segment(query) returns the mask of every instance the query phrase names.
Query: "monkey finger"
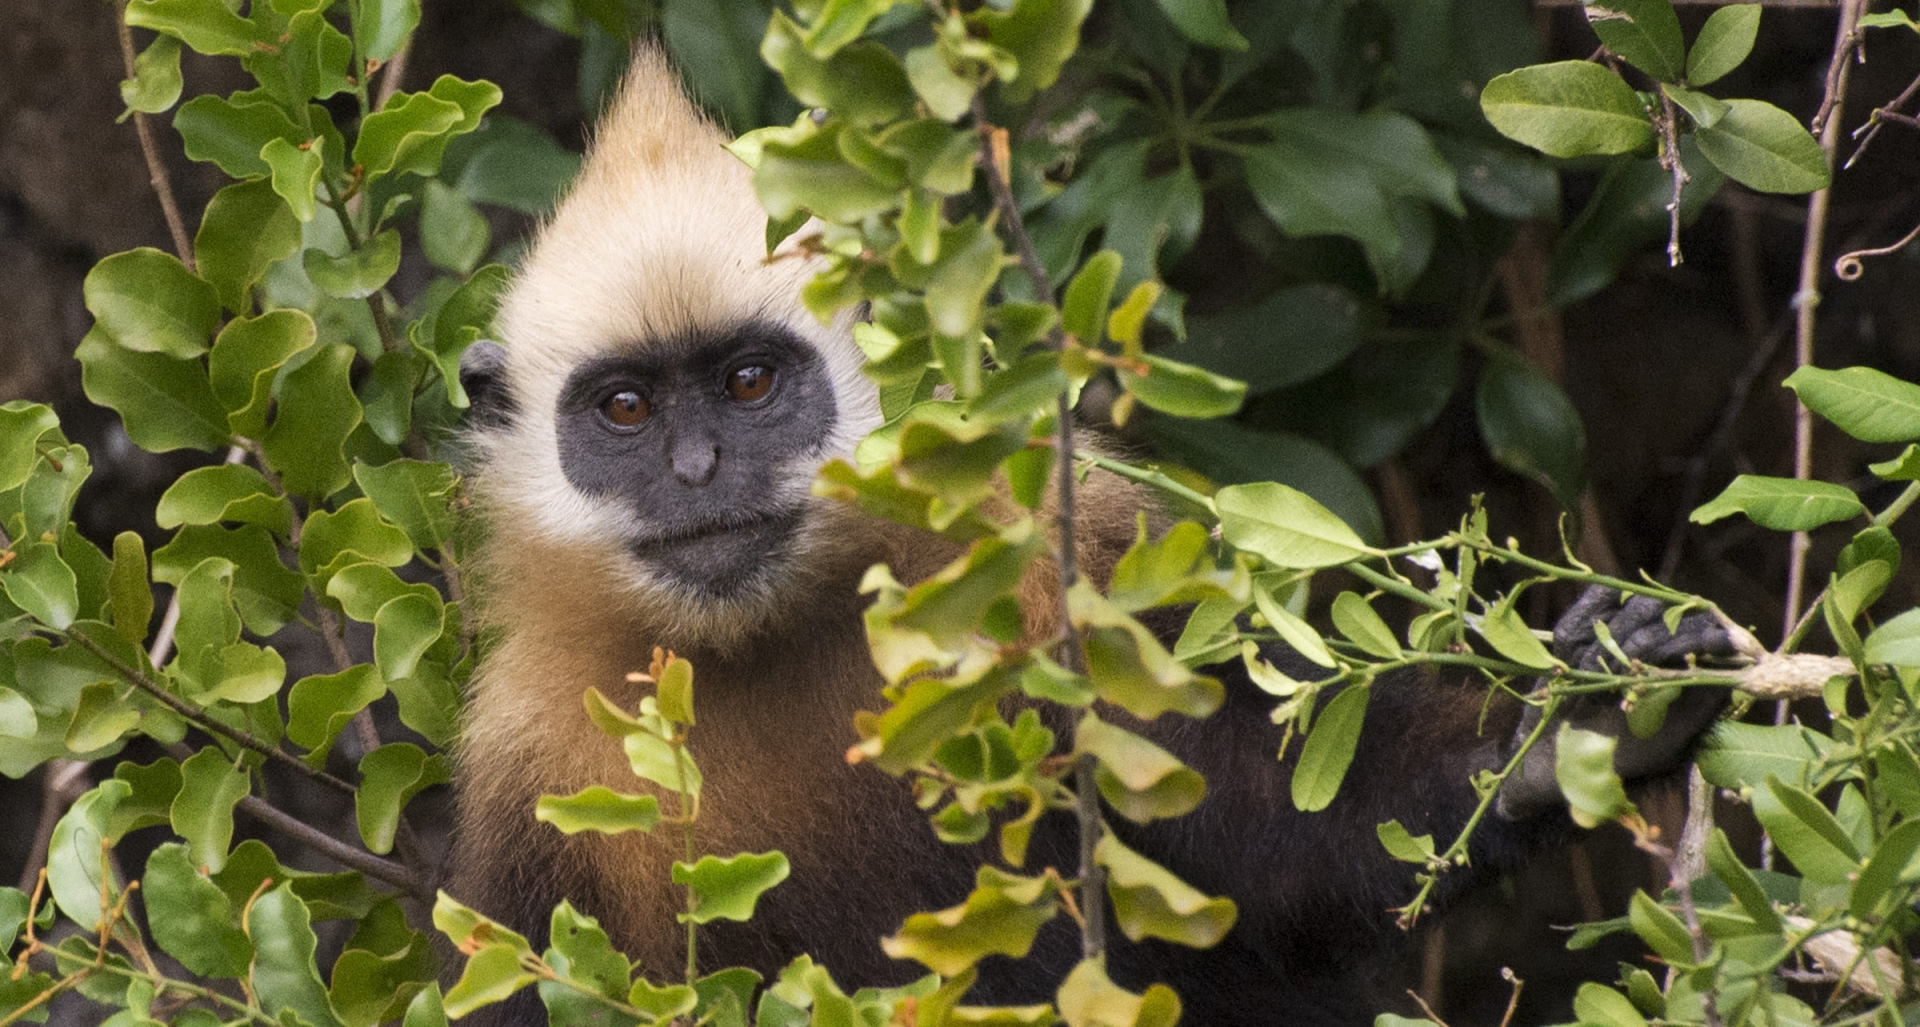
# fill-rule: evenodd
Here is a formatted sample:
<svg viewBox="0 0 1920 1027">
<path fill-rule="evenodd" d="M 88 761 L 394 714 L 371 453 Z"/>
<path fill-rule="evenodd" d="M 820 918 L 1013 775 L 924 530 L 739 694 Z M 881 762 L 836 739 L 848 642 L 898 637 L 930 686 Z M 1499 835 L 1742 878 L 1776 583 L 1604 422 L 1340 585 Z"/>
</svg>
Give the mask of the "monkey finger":
<svg viewBox="0 0 1920 1027">
<path fill-rule="evenodd" d="M 1595 640 L 1594 622 L 1608 617 L 1619 605 L 1620 593 L 1606 586 L 1594 585 L 1587 588 L 1556 622 L 1553 631 L 1552 651 L 1556 657 L 1572 662 L 1581 648 L 1592 644 Z"/>
</svg>

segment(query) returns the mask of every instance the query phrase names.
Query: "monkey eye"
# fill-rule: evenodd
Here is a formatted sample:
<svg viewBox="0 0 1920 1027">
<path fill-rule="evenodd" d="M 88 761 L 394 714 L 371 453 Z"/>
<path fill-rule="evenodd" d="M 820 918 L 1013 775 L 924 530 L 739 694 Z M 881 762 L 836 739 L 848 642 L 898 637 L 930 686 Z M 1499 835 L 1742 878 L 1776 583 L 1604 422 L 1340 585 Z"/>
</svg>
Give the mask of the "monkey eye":
<svg viewBox="0 0 1920 1027">
<path fill-rule="evenodd" d="M 763 399 L 771 392 L 776 374 L 771 368 L 756 365 L 752 365 L 733 370 L 724 384 L 728 395 L 734 402 L 751 403 Z"/>
<path fill-rule="evenodd" d="M 648 418 L 651 412 L 651 402 L 645 397 L 634 390 L 622 390 L 611 395 L 600 405 L 600 412 L 613 426 L 624 428 L 635 427 Z"/>
</svg>

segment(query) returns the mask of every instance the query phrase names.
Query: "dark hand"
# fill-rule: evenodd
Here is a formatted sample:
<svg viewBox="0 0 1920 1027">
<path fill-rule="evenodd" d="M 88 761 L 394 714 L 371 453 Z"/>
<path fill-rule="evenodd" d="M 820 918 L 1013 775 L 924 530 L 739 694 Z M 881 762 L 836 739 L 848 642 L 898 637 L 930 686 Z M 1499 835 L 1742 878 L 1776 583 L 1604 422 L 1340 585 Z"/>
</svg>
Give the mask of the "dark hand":
<svg viewBox="0 0 1920 1027">
<path fill-rule="evenodd" d="M 1629 659 L 1651 666 L 1684 666 L 1687 656 L 1729 657 L 1736 651 L 1725 629 L 1712 614 L 1693 612 L 1681 618 L 1677 632 L 1668 632 L 1663 619 L 1666 607 L 1656 599 L 1638 595 L 1621 604 L 1622 593 L 1602 586 L 1589 587 L 1555 625 L 1552 654 L 1577 670 L 1629 672 L 1598 640 L 1594 621 L 1604 622 L 1618 647 Z M 1612 695 L 1580 696 L 1563 701 L 1557 720 L 1618 739 L 1614 760 L 1616 773 L 1629 780 L 1662 772 L 1675 767 L 1694 738 L 1711 723 L 1730 697 L 1728 689 L 1692 686 L 1683 688 L 1666 708 L 1664 722 L 1647 737 L 1638 737 L 1629 727 L 1627 715 Z M 1557 725 L 1552 725 L 1502 787 L 1496 808 L 1504 817 L 1519 819 L 1559 808 L 1564 802 L 1555 777 Z M 1529 705 L 1510 745 L 1517 748 L 1538 726 L 1543 708 Z"/>
</svg>

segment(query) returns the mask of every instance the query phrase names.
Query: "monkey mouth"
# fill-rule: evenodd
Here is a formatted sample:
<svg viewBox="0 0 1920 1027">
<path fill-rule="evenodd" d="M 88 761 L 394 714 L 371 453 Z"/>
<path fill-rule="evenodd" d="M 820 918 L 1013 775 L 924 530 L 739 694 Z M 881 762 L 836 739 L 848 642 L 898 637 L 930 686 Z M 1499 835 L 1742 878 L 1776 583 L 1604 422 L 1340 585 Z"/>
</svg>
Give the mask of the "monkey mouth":
<svg viewBox="0 0 1920 1027">
<path fill-rule="evenodd" d="M 800 511 L 742 511 L 733 515 L 709 518 L 653 533 L 632 542 L 629 550 L 645 565 L 671 579 L 677 586 L 720 598 L 736 595 L 762 581 L 784 563 L 803 519 Z"/>
</svg>

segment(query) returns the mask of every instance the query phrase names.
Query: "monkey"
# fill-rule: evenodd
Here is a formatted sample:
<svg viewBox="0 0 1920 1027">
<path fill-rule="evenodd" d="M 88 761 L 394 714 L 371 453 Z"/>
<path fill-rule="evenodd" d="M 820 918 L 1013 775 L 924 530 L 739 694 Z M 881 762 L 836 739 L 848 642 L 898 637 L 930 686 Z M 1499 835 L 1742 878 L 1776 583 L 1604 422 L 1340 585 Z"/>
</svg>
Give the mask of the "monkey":
<svg viewBox="0 0 1920 1027">
<path fill-rule="evenodd" d="M 664 56 L 643 47 L 594 138 L 579 178 L 538 233 L 497 310 L 494 342 L 470 349 L 462 371 L 474 403 L 471 488 L 485 536 L 470 559 L 477 622 L 489 647 L 472 678 L 456 760 L 457 818 L 449 892 L 543 944 L 550 910 L 563 898 L 594 917 L 645 973 L 672 973 L 684 957 L 673 915 L 684 898 L 667 871 L 678 847 L 641 834 L 566 836 L 532 817 L 537 796 L 632 780 L 623 753 L 592 728 L 580 705 L 588 684 L 631 709 L 642 692 L 625 678 L 659 645 L 692 659 L 699 678 L 699 727 L 691 744 L 705 776 L 699 843 L 716 853 L 778 849 L 789 857 L 792 877 L 763 896 L 752 922 L 704 925 L 702 966 L 748 965 L 769 974 L 804 952 L 852 984 L 902 984 L 922 971 L 887 959 L 877 943 L 913 911 L 949 907 L 967 895 L 979 852 L 937 841 L 903 783 L 845 759 L 854 713 L 874 704 L 882 680 L 868 659 L 857 583 L 870 565 L 884 562 L 902 582 L 921 581 L 961 553 L 954 544 L 812 495 L 814 470 L 881 424 L 877 388 L 863 376 L 849 311 L 822 325 L 797 298 L 814 265 L 788 254 L 771 261 L 749 171 L 684 93 Z M 1193 814 L 1141 827 L 1114 820 L 1123 840 L 1204 891 L 1235 899 L 1240 921 L 1213 950 L 1116 942 L 1108 970 L 1130 988 L 1165 980 L 1183 996 L 1188 1024 L 1371 1023 L 1371 993 L 1357 983 L 1391 939 L 1385 911 L 1410 896 L 1413 868 L 1382 852 L 1374 825 L 1395 818 L 1414 833 L 1452 837 L 1476 805 L 1469 778 L 1501 765 L 1530 724 L 1512 704 L 1482 729 L 1481 691 L 1404 670 L 1375 690 L 1355 758 L 1333 807 L 1314 815 L 1293 810 L 1268 698 L 1232 666 L 1219 667 L 1226 703 L 1206 722 L 1125 721 L 1205 774 L 1211 792 Z M 1447 889 L 1513 865 L 1568 832 L 1547 749 L 1539 749 L 1474 837 L 1471 866 L 1447 876 Z M 1669 634 L 1653 601 L 1593 593 L 1556 632 L 1556 653 L 1580 663 L 1598 659 L 1592 621 L 1604 619 L 1629 655 L 1658 659 L 1727 649 L 1724 632 L 1697 616 Z M 1079 492 L 1076 556 L 1088 577 L 1101 582 L 1134 538 L 1137 510 L 1154 505 L 1135 483 L 1096 473 Z M 1630 738 L 1617 709 L 1600 704 L 1577 716 L 1620 737 L 1620 767 L 1638 777 L 1673 768 L 1725 697 L 1690 688 L 1653 739 Z M 1080 951 L 1064 921 L 1043 931 L 1029 960 L 987 959 L 971 1001 L 1045 1001 Z M 1048 815 L 1034 839 L 1029 865 L 1073 866 L 1070 818 Z M 1045 572 L 1021 591 L 1030 638 L 1057 628 Z M 542 1016 L 531 992 L 485 1012 L 494 1022 L 539 1023 Z M 1275 644 L 1265 655 L 1295 677 L 1314 676 L 1299 656 Z"/>
</svg>

